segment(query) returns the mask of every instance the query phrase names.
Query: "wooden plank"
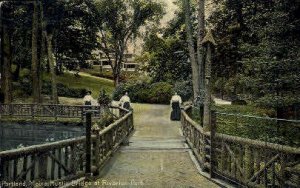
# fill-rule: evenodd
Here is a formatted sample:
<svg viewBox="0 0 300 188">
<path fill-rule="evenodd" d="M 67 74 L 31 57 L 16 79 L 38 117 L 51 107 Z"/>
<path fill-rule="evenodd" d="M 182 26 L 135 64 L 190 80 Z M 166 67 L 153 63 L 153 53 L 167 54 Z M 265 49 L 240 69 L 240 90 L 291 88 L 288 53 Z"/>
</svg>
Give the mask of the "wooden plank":
<svg viewBox="0 0 300 188">
<path fill-rule="evenodd" d="M 35 178 L 36 172 L 35 174 L 36 170 L 36 155 L 35 154 L 31 156 L 31 162 L 33 166 L 32 167 L 30 175 L 30 179 L 32 182 Z"/>
<path fill-rule="evenodd" d="M 61 148 L 59 149 L 58 150 L 58 158 L 59 164 L 57 161 L 58 165 L 58 179 L 61 179 L 62 175 L 62 166 L 64 166 L 63 169 L 64 167 L 64 171 L 68 171 L 68 170 L 64 165 L 62 162 L 62 153 L 61 152 L 62 148 Z"/>
<path fill-rule="evenodd" d="M 28 173 L 32 171 L 32 170 L 35 165 L 35 161 L 32 162 L 31 160 L 31 163 L 29 167 L 25 167 L 27 168 L 25 170 L 23 166 L 23 170 L 19 175 L 19 177 L 15 180 L 17 181 L 22 180 L 26 180 L 26 177 Z"/>
<path fill-rule="evenodd" d="M 232 166 L 231 164 L 232 162 L 236 164 L 234 165 L 236 165 L 238 170 L 239 170 L 242 175 L 243 173 L 244 175 L 243 170 L 240 166 L 240 165 L 237 160 L 234 153 L 226 143 L 225 142 L 225 147 L 229 154 L 229 160 L 230 158 L 229 162 L 230 161 L 228 165 L 229 168 L 228 169 L 231 173 L 232 171 Z"/>
<path fill-rule="evenodd" d="M 13 178 L 12 176 L 13 180 L 16 180 L 18 173 L 18 163 L 19 159 L 15 159 L 12 161 L 13 163 L 12 162 L 13 166 Z"/>
<path fill-rule="evenodd" d="M 71 157 L 70 162 L 70 173 L 72 174 L 76 174 L 76 164 L 77 166 L 76 161 L 76 156 L 75 145 L 71 145 L 70 148 Z"/>
<path fill-rule="evenodd" d="M 23 173 L 25 174 L 22 176 L 21 177 L 22 180 L 26 180 L 26 177 L 28 172 L 27 169 L 28 160 L 28 156 L 24 156 L 23 166 L 23 170 L 21 170 L 27 173 Z"/>
<path fill-rule="evenodd" d="M 48 158 L 47 153 L 39 153 L 38 156 L 39 157 L 38 160 L 39 165 L 38 169 L 39 175 L 38 173 L 38 178 L 41 180 L 47 180 L 47 172 L 48 162 Z"/>
<path fill-rule="evenodd" d="M 68 169 L 69 167 L 69 148 L 70 147 L 66 146 L 64 151 L 65 151 L 64 160 L 64 164 Z M 66 177 L 68 173 L 65 171 L 64 174 Z"/>
<path fill-rule="evenodd" d="M 82 137 L 69 139 L 61 141 L 49 143 L 33 146 L 26 147 L 17 149 L 0 152 L 0 158 L 18 158 L 18 156 L 21 156 L 33 154 L 37 153 L 37 151 L 42 153 L 43 152 L 47 152 L 51 150 L 52 150 L 66 146 L 73 145 L 71 144 L 76 144 L 85 142 L 85 136 Z"/>
<path fill-rule="evenodd" d="M 67 172 L 67 174 L 71 173 L 69 169 L 61 162 L 61 158 L 57 158 L 54 152 L 53 154 L 50 153 L 49 155 L 55 165 L 55 162 L 58 166 L 58 170 L 59 168 L 65 170 L 63 171 Z M 60 178 L 58 174 L 58 177 L 60 180 L 61 176 Z M 58 173 L 59 175 L 59 170 Z"/>
<path fill-rule="evenodd" d="M 280 180 L 280 186 L 283 187 L 285 186 L 286 176 L 285 172 L 286 164 L 286 155 L 284 153 L 280 153 L 282 154 L 276 156 L 280 157 L 280 170 L 279 174 Z"/>
<path fill-rule="evenodd" d="M 244 145 L 248 145 L 254 148 L 260 148 L 269 149 L 275 152 L 281 153 L 281 152 L 285 153 L 292 154 L 300 155 L 300 147 L 296 148 L 281 145 L 272 143 L 255 140 L 253 140 L 245 138 L 233 136 L 218 133 L 216 134 L 216 138 L 217 140 L 221 140 L 223 139 L 224 141 L 239 144 Z M 211 133 L 207 133 L 208 136 Z"/>
<path fill-rule="evenodd" d="M 259 176 L 263 173 L 266 168 L 267 168 L 274 162 L 279 158 L 279 154 L 275 155 L 277 156 L 272 157 L 270 161 L 269 161 L 265 164 L 264 168 L 261 169 L 252 176 L 248 182 L 252 182 Z"/>
<path fill-rule="evenodd" d="M 51 156 L 50 154 L 51 159 L 51 165 L 50 163 L 51 169 L 51 180 L 54 180 L 55 178 L 55 166 L 56 166 L 54 158 L 51 157 Z M 49 152 L 53 154 L 52 155 L 56 156 L 54 155 L 56 155 L 56 150 L 51 151 Z"/>
<path fill-rule="evenodd" d="M 1 172 L 2 170 L 0 178 L 2 180 L 7 180 L 5 181 L 9 180 L 9 160 L 7 159 L 1 158 Z"/>
</svg>

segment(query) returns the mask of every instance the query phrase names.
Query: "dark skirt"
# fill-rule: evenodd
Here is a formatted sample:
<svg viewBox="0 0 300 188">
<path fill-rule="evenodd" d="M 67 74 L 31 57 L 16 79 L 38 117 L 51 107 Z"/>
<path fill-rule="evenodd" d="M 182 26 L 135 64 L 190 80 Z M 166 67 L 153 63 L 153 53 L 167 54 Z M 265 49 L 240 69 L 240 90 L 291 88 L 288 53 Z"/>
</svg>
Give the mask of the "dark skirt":
<svg viewBox="0 0 300 188">
<path fill-rule="evenodd" d="M 181 117 L 181 111 L 179 102 L 173 102 L 172 105 L 172 110 L 171 114 L 170 119 L 176 121 L 180 121 Z"/>
<path fill-rule="evenodd" d="M 91 105 L 91 101 L 85 101 L 85 105 Z"/>
<path fill-rule="evenodd" d="M 128 102 L 124 102 L 123 107 L 124 108 L 128 110 L 130 110 L 130 103 Z"/>
</svg>

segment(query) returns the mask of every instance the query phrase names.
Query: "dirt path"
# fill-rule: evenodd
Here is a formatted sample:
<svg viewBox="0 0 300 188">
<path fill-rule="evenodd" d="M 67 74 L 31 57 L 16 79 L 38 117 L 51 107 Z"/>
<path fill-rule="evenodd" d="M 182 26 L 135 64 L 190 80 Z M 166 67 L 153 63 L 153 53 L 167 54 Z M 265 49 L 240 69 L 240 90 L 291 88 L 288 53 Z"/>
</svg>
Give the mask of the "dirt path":
<svg viewBox="0 0 300 188">
<path fill-rule="evenodd" d="M 196 167 L 190 157 L 189 150 L 186 145 L 183 137 L 180 131 L 180 122 L 173 122 L 169 120 L 170 109 L 168 105 L 154 105 L 136 104 L 133 106 L 134 110 L 134 122 L 136 131 L 130 139 L 130 144 L 121 148 L 121 150 L 117 153 L 113 157 L 100 174 L 100 179 L 92 183 L 95 185 L 90 187 L 151 187 L 156 188 L 161 187 L 165 188 L 172 187 L 207 188 L 219 186 L 211 182 L 199 174 Z"/>
</svg>

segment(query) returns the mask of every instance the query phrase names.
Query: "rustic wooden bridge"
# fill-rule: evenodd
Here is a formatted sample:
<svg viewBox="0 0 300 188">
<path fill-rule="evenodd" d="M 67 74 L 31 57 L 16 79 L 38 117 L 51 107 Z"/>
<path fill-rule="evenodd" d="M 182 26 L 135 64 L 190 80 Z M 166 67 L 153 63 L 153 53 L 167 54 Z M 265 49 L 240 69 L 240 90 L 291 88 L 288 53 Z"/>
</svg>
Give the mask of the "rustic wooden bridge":
<svg viewBox="0 0 300 188">
<path fill-rule="evenodd" d="M 92 116 L 92 113 L 101 114 L 101 110 L 90 108 L 83 110 L 74 117 L 79 118 L 85 117 L 87 133 L 92 133 L 83 137 L 7 151 L 0 152 L 0 187 L 10 187 L 19 183 L 27 186 L 54 187 L 61 187 L 76 184 L 85 187 L 113 186 L 126 187 L 169 187 L 217 187 L 221 185 L 227 186 L 231 185 L 241 187 L 300 187 L 300 173 L 299 169 L 300 149 L 216 133 L 214 127 L 218 126 L 217 113 L 212 112 L 211 124 L 212 128 L 210 132 L 204 132 L 201 126 L 190 118 L 186 112 L 191 108 L 185 108 L 182 112 L 182 122 L 173 122 L 169 120 L 169 107 L 162 105 L 134 105 L 135 118 L 133 120 L 133 112 L 116 107 L 110 109 L 119 119 L 102 130 L 95 129 L 91 132 L 92 119 L 100 115 Z M 1 116 L 11 116 L 15 114 L 14 107 L 5 107 L 0 110 Z M 66 111 L 73 116 L 70 110 L 58 111 L 57 117 L 66 117 Z M 41 114 L 35 110 L 26 114 Z M 19 111 L 17 116 L 24 115 Z M 40 109 L 40 107 L 33 108 L 29 109 Z M 71 107 L 63 109 L 74 109 Z"/>
</svg>

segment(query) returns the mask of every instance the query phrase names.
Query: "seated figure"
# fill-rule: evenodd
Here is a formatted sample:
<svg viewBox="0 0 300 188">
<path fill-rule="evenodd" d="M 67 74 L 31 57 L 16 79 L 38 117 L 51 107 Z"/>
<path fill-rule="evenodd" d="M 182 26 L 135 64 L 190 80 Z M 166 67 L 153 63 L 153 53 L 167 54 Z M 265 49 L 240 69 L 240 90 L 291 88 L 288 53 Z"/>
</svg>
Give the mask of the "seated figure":
<svg viewBox="0 0 300 188">
<path fill-rule="evenodd" d="M 120 102 L 120 105 L 121 107 L 126 109 L 129 110 L 131 109 L 130 100 L 129 95 L 128 97 L 128 92 L 126 92 L 124 96 L 122 96 L 119 102 Z"/>
<path fill-rule="evenodd" d="M 84 105 L 92 105 L 92 103 L 94 100 L 95 99 L 91 96 L 92 92 L 90 91 L 88 91 L 86 95 L 85 95 L 83 99 Z"/>
</svg>

